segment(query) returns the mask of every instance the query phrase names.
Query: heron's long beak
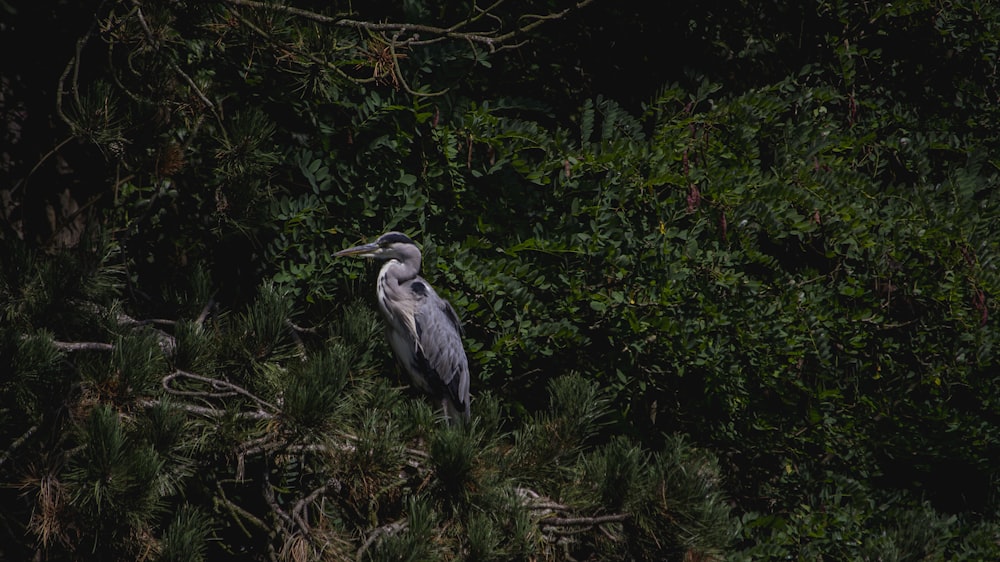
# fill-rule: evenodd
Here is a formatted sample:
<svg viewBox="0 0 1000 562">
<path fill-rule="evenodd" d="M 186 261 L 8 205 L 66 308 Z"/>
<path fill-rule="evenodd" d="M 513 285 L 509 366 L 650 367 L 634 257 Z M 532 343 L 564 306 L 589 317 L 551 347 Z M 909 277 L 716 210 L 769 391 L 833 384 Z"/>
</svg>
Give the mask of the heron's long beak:
<svg viewBox="0 0 1000 562">
<path fill-rule="evenodd" d="M 349 256 L 372 257 L 376 254 L 379 249 L 378 243 L 369 243 L 342 250 L 335 253 L 334 256 L 338 257 Z"/>
</svg>

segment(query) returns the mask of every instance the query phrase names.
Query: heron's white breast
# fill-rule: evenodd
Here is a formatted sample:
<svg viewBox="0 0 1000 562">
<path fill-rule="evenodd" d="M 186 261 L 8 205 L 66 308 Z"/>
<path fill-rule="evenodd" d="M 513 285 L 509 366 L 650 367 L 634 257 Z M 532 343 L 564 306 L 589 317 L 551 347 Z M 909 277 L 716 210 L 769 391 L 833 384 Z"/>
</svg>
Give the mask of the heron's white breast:
<svg viewBox="0 0 1000 562">
<path fill-rule="evenodd" d="M 399 285 L 398 281 L 389 275 L 393 268 L 403 267 L 399 260 L 391 259 L 383 265 L 378 276 L 377 289 L 378 305 L 391 330 L 402 332 L 410 338 L 415 347 L 417 341 L 416 324 L 415 326 L 416 299 Z"/>
</svg>

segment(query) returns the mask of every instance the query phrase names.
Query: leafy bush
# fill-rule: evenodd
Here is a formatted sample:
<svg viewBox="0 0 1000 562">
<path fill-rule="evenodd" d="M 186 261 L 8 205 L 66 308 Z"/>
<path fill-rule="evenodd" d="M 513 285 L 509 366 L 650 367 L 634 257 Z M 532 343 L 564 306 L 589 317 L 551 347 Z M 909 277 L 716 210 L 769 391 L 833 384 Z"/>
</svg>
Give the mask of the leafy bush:
<svg viewBox="0 0 1000 562">
<path fill-rule="evenodd" d="M 822 2 L 807 6 L 777 1 L 674 8 L 673 18 L 643 18 L 642 8 L 551 2 L 540 19 L 501 4 L 484 13 L 436 3 L 309 6 L 227 1 L 215 5 L 107 3 L 14 11 L 3 41 L 27 41 L 44 22 L 66 57 L 34 69 L 19 59 L 0 78 L 5 130 L 0 166 L 17 183 L 3 189 L 0 267 L 3 451 L 0 464 L 10 506 L 2 527 L 15 557 L 72 558 L 87 548 L 104 558 L 634 558 L 997 559 L 999 443 L 995 304 L 997 290 L 997 51 L 1000 9 L 988 4 Z M 462 313 L 474 376 L 474 422 L 464 429 L 439 428 L 432 407 L 399 391 L 374 311 L 371 266 L 333 259 L 333 251 L 393 228 L 406 231 L 423 244 L 424 274 Z M 33 81 L 58 85 L 44 106 L 28 92 Z"/>
</svg>

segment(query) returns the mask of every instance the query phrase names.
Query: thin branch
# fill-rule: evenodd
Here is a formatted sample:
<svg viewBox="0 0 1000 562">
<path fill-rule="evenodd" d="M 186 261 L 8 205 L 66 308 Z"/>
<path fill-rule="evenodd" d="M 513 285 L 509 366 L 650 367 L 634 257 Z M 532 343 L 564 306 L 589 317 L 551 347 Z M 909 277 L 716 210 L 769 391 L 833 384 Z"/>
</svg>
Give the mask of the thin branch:
<svg viewBox="0 0 1000 562">
<path fill-rule="evenodd" d="M 397 37 L 405 30 L 400 30 L 388 44 L 388 46 L 393 63 L 390 70 L 393 74 L 398 82 L 401 83 L 405 91 L 410 94 L 416 96 L 434 97 L 446 94 L 448 89 L 430 93 L 417 92 L 410 87 L 399 67 L 398 61 L 400 57 L 396 54 Z"/>
<path fill-rule="evenodd" d="M 97 351 L 112 351 L 115 347 L 111 344 L 100 342 L 70 342 L 52 341 L 53 345 L 60 350 L 69 352 L 94 350 Z"/>
<path fill-rule="evenodd" d="M 560 11 L 547 14 L 521 16 L 521 19 L 531 19 L 532 21 L 509 32 L 500 34 L 498 29 L 474 32 L 464 32 L 459 30 L 489 15 L 502 4 L 504 0 L 499 0 L 486 9 L 480 9 L 476 16 L 468 18 L 448 27 L 442 27 L 420 24 L 407 23 L 371 22 L 328 16 L 287 5 L 266 3 L 253 0 L 223 0 L 228 4 L 264 10 L 283 12 L 324 24 L 380 32 L 394 32 L 398 34 L 408 33 L 414 35 L 414 39 L 399 44 L 415 45 L 420 43 L 415 34 L 428 34 L 433 36 L 468 41 L 486 45 L 494 52 L 516 37 L 534 29 L 545 22 L 561 18 L 569 13 L 591 4 L 595 0 L 582 0 Z"/>
<path fill-rule="evenodd" d="M 269 10 L 291 14 L 321 23 L 337 24 L 341 20 L 338 18 L 327 16 L 306 10 L 290 6 L 278 4 L 272 4 L 250 0 L 225 0 L 228 4 L 238 5 L 252 8 Z"/>
<path fill-rule="evenodd" d="M 30 427 L 19 437 L 11 443 L 11 444 L 0 458 L 0 466 L 6 463 L 16 449 L 23 445 L 38 429 L 38 425 L 35 425 Z"/>
<path fill-rule="evenodd" d="M 216 304 L 214 297 L 210 297 L 203 308 L 201 312 L 195 321 L 196 325 L 201 326 L 214 308 Z"/>
<path fill-rule="evenodd" d="M 463 26 L 473 23 L 486 17 L 493 19 L 499 25 L 500 21 L 494 12 L 507 0 L 498 0 L 486 8 L 479 8 L 475 2 L 472 7 L 478 12 L 473 16 L 461 22 L 455 24 L 450 30 L 456 31 Z"/>
<path fill-rule="evenodd" d="M 363 545 L 359 549 L 356 554 L 356 560 L 360 561 L 367 550 L 380 536 L 387 535 L 394 535 L 406 529 L 408 523 L 405 518 L 398 521 L 378 527 L 371 532 Z"/>
<path fill-rule="evenodd" d="M 214 398 L 227 397 L 237 394 L 250 399 L 259 405 L 276 412 L 281 412 L 278 407 L 258 397 L 236 384 L 224 380 L 204 376 L 180 370 L 176 370 L 164 378 L 162 382 L 164 389 L 171 394 L 187 396 L 201 396 Z M 178 378 L 186 378 L 210 385 L 219 392 L 197 391 L 183 391 L 172 388 L 170 382 Z"/>
<path fill-rule="evenodd" d="M 569 507 L 565 505 L 549 501 L 547 502 L 526 502 L 525 507 L 531 510 L 550 511 L 557 511 L 566 512 L 571 511 Z"/>
<path fill-rule="evenodd" d="M 548 527 L 561 526 L 570 527 L 581 526 L 590 527 L 607 523 L 622 522 L 631 517 L 627 514 L 621 513 L 600 516 L 586 517 L 550 517 L 542 519 L 540 523 L 544 526 Z"/>
<path fill-rule="evenodd" d="M 297 54 L 320 66 L 330 69 L 343 78 L 358 84 L 374 83 L 377 79 L 374 77 L 365 79 L 352 77 L 346 73 L 337 66 L 327 61 L 321 59 L 309 52 L 295 48 L 290 45 L 281 44 L 275 40 L 266 32 L 239 14 L 235 14 L 241 23 L 259 35 L 274 46 L 276 46 Z"/>
<path fill-rule="evenodd" d="M 17 182 L 11 190 L 11 195 L 15 194 L 20 187 L 31 177 L 33 176 L 40 166 L 70 141 L 76 138 L 74 134 L 57 143 L 54 147 L 41 157 L 27 174 Z M 68 122 L 67 118 L 64 117 L 64 121 Z M 58 97 L 60 92 L 56 92 Z"/>
<path fill-rule="evenodd" d="M 278 505 L 274 489 L 270 483 L 269 468 L 265 465 L 262 469 L 263 476 L 261 486 L 262 484 L 263 495 L 265 500 L 270 507 L 276 519 L 279 519 L 287 525 L 295 525 L 291 517 Z"/>
<path fill-rule="evenodd" d="M 562 18 L 571 11 L 581 9 L 594 1 L 582 0 L 562 10 L 546 14 L 530 14 L 519 16 L 518 21 L 529 21 L 508 32 L 501 33 L 503 22 L 495 13 L 506 0 L 497 0 L 484 10 L 474 4 L 475 14 L 447 27 L 411 23 L 371 22 L 326 15 L 284 4 L 262 2 L 255 0 L 224 0 L 228 5 L 266 11 L 285 13 L 325 25 L 359 30 L 381 35 L 387 45 L 391 59 L 390 68 L 393 84 L 413 96 L 426 97 L 438 96 L 447 93 L 447 89 L 435 92 L 421 92 L 412 88 L 401 71 L 398 62 L 401 57 L 397 52 L 398 48 L 428 45 L 446 40 L 466 41 L 475 52 L 476 45 L 485 45 L 491 53 L 519 47 L 527 41 L 518 39 L 545 22 Z M 337 65 L 295 45 L 281 43 L 234 9 L 233 14 L 243 25 L 275 46 L 334 72 L 342 78 L 357 84 L 365 84 L 378 81 L 381 77 L 378 72 L 370 78 L 357 78 L 346 73 Z M 466 31 L 470 26 L 487 18 L 492 19 L 492 29 Z"/>
<path fill-rule="evenodd" d="M 313 502 L 328 491 L 331 487 L 338 491 L 343 487 L 338 480 L 332 479 L 330 481 L 314 490 L 309 494 L 298 501 L 293 508 L 291 515 L 307 538 L 311 536 L 311 529 L 306 518 L 306 508 Z"/>
<path fill-rule="evenodd" d="M 266 532 L 271 530 L 267 524 L 263 521 L 228 498 L 225 493 L 220 481 L 216 481 L 216 488 L 219 494 L 213 498 L 216 504 L 221 503 L 223 507 L 230 511 L 234 518 L 237 524 L 243 531 L 248 538 L 254 535 L 241 523 L 240 517 L 252 523 L 262 530 Z"/>
<path fill-rule="evenodd" d="M 78 109 L 81 106 L 79 96 L 78 85 L 79 63 L 82 53 L 83 47 L 89 39 L 93 28 L 91 28 L 77 41 L 75 54 L 68 62 L 58 81 L 58 85 L 56 93 L 56 110 L 57 114 L 63 122 L 67 124 L 74 135 L 78 135 L 79 131 L 76 122 L 69 118 L 63 110 L 63 96 L 65 89 L 64 85 L 72 70 L 71 93 Z"/>
<path fill-rule="evenodd" d="M 174 72 L 180 75 L 193 91 L 198 98 L 213 114 L 220 125 L 224 122 L 218 108 L 201 90 L 192 78 L 178 66 L 176 62 L 170 62 L 169 65 Z M 155 37 L 151 29 L 146 21 L 141 8 L 137 0 L 133 0 L 136 15 L 145 33 L 147 39 L 152 47 L 158 51 L 160 48 L 160 43 Z M 220 130 L 225 134 L 224 127 Z"/>
<path fill-rule="evenodd" d="M 305 343 L 299 333 L 298 327 L 290 320 L 286 319 L 286 323 L 291 329 L 290 333 L 294 341 L 300 357 L 302 361 L 306 361 L 308 358 L 308 352 Z"/>
<path fill-rule="evenodd" d="M 315 327 L 309 328 L 301 326 L 289 319 L 286 319 L 286 325 L 296 332 L 300 332 L 314 335 L 318 333 L 318 331 Z"/>
<path fill-rule="evenodd" d="M 234 413 L 225 409 L 193 405 L 194 404 L 180 403 L 171 401 L 167 403 L 170 407 L 185 411 L 192 414 L 212 418 L 219 418 L 227 416 L 232 416 L 238 419 L 245 419 L 258 421 L 275 419 L 277 415 L 261 410 L 240 412 Z M 138 403 L 144 407 L 152 407 L 160 405 L 162 401 L 156 400 L 145 400 Z"/>
</svg>

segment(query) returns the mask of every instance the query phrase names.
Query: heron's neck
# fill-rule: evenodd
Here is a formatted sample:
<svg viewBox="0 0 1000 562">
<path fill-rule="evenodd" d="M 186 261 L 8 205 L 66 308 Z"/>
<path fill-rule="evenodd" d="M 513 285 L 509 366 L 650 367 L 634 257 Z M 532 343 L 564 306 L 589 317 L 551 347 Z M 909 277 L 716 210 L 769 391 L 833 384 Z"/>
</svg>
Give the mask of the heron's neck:
<svg viewBox="0 0 1000 562">
<path fill-rule="evenodd" d="M 393 289 L 397 288 L 401 284 L 413 279 L 419 274 L 419 263 L 415 266 L 410 263 L 404 263 L 394 258 L 385 262 L 381 268 L 378 277 L 378 283 L 379 287 L 387 288 L 390 283 Z"/>
<path fill-rule="evenodd" d="M 417 276 L 419 270 L 395 259 L 390 259 L 382 266 L 377 279 L 377 292 L 379 308 L 385 317 L 392 323 L 397 313 L 398 303 L 405 302 L 404 290 L 401 285 Z"/>
</svg>

